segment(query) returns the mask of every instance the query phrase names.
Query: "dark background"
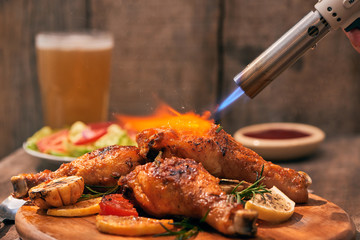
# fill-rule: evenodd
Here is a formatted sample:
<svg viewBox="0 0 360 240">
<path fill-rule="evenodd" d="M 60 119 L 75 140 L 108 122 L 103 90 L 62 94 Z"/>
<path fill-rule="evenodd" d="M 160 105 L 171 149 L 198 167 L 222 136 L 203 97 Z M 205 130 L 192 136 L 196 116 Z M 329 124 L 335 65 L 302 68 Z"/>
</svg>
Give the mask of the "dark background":
<svg viewBox="0 0 360 240">
<path fill-rule="evenodd" d="M 199 113 L 213 108 L 236 88 L 232 78 L 257 56 L 309 12 L 317 1 L 313 0 L 252 0 L 101 0 L 0 0 L 0 158 L 21 146 L 23 142 L 43 125 L 42 121 L 41 102 L 37 78 L 34 40 L 36 33 L 44 31 L 64 31 L 88 29 L 110 30 L 115 36 L 115 49 L 113 57 L 109 120 L 116 113 L 144 115 L 152 111 L 160 99 L 179 112 L 195 111 Z M 280 76 L 253 100 L 236 102 L 221 115 L 221 123 L 226 131 L 232 134 L 237 129 L 243 126 L 256 123 L 280 121 L 306 123 L 318 126 L 326 132 L 328 138 L 341 135 L 354 135 L 360 133 L 360 55 L 354 51 L 342 30 L 331 33 L 319 43 L 314 51 L 310 51 L 294 65 Z"/>
</svg>

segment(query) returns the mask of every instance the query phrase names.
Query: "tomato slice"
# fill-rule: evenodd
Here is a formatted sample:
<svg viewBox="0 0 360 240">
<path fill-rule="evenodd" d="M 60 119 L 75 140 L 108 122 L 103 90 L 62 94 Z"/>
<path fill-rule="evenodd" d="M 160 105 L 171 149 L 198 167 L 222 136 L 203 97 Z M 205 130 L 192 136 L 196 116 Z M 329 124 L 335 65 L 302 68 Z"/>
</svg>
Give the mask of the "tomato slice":
<svg viewBox="0 0 360 240">
<path fill-rule="evenodd" d="M 40 152 L 48 153 L 51 152 L 64 153 L 66 152 L 66 148 L 64 142 L 67 141 L 68 133 L 69 131 L 66 129 L 64 129 L 45 137 L 41 138 L 36 144 Z"/>
<path fill-rule="evenodd" d="M 127 199 L 126 199 L 121 195 L 123 194 L 111 194 L 103 197 L 99 205 L 100 205 L 100 215 L 107 215 L 128 216 L 138 216 L 138 214 L 132 203 Z"/>
<path fill-rule="evenodd" d="M 84 129 L 82 133 L 82 137 L 75 142 L 74 141 L 74 145 L 82 145 L 87 144 L 93 142 L 97 140 L 106 134 L 107 132 L 108 127 L 113 123 L 110 122 L 104 122 L 100 123 L 97 123 L 89 124 L 88 123 L 87 128 Z"/>
</svg>

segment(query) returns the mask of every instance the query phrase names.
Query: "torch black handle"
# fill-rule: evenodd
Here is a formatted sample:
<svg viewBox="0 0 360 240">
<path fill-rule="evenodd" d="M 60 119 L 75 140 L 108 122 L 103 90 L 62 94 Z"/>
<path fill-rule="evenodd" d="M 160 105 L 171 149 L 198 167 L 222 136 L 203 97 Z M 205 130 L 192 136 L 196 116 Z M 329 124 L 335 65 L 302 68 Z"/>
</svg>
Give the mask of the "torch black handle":
<svg viewBox="0 0 360 240">
<path fill-rule="evenodd" d="M 353 29 L 358 28 L 356 29 L 360 29 L 360 18 L 357 18 L 354 22 L 347 27 L 345 29 L 346 32 L 348 32 Z"/>
</svg>

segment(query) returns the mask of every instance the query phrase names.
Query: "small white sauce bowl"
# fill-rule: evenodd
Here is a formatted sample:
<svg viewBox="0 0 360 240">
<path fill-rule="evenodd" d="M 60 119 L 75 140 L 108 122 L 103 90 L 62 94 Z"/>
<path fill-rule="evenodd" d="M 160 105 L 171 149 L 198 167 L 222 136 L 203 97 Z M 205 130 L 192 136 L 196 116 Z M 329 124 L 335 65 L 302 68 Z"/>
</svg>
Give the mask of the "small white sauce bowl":
<svg viewBox="0 0 360 240">
<path fill-rule="evenodd" d="M 321 143 L 325 138 L 325 133 L 317 127 L 305 124 L 295 123 L 276 122 L 274 123 L 266 123 L 247 126 L 236 131 L 234 135 L 235 139 L 246 147 L 252 149 L 266 160 L 281 161 L 293 159 L 307 156 L 315 152 Z M 286 139 L 267 139 L 250 137 L 243 135 L 252 132 L 259 132 L 269 130 L 273 130 L 275 129 L 299 131 L 310 135 L 305 137 Z"/>
</svg>

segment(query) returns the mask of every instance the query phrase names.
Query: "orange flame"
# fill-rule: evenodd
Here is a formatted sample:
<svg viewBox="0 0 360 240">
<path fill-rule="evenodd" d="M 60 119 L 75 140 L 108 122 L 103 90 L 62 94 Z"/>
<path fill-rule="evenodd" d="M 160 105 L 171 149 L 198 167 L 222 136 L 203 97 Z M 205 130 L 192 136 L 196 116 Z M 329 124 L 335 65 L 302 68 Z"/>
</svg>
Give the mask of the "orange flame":
<svg viewBox="0 0 360 240">
<path fill-rule="evenodd" d="M 120 125 L 125 129 L 131 133 L 135 134 L 149 128 L 153 128 L 166 127 L 175 129 L 184 133 L 189 132 L 196 135 L 204 135 L 211 127 L 214 121 L 209 119 L 211 114 L 207 111 L 201 116 L 191 112 L 186 113 L 182 114 L 173 109 L 169 106 L 163 103 L 156 108 L 153 114 L 146 116 L 138 117 L 140 116 L 120 115 L 116 115 Z"/>
</svg>

